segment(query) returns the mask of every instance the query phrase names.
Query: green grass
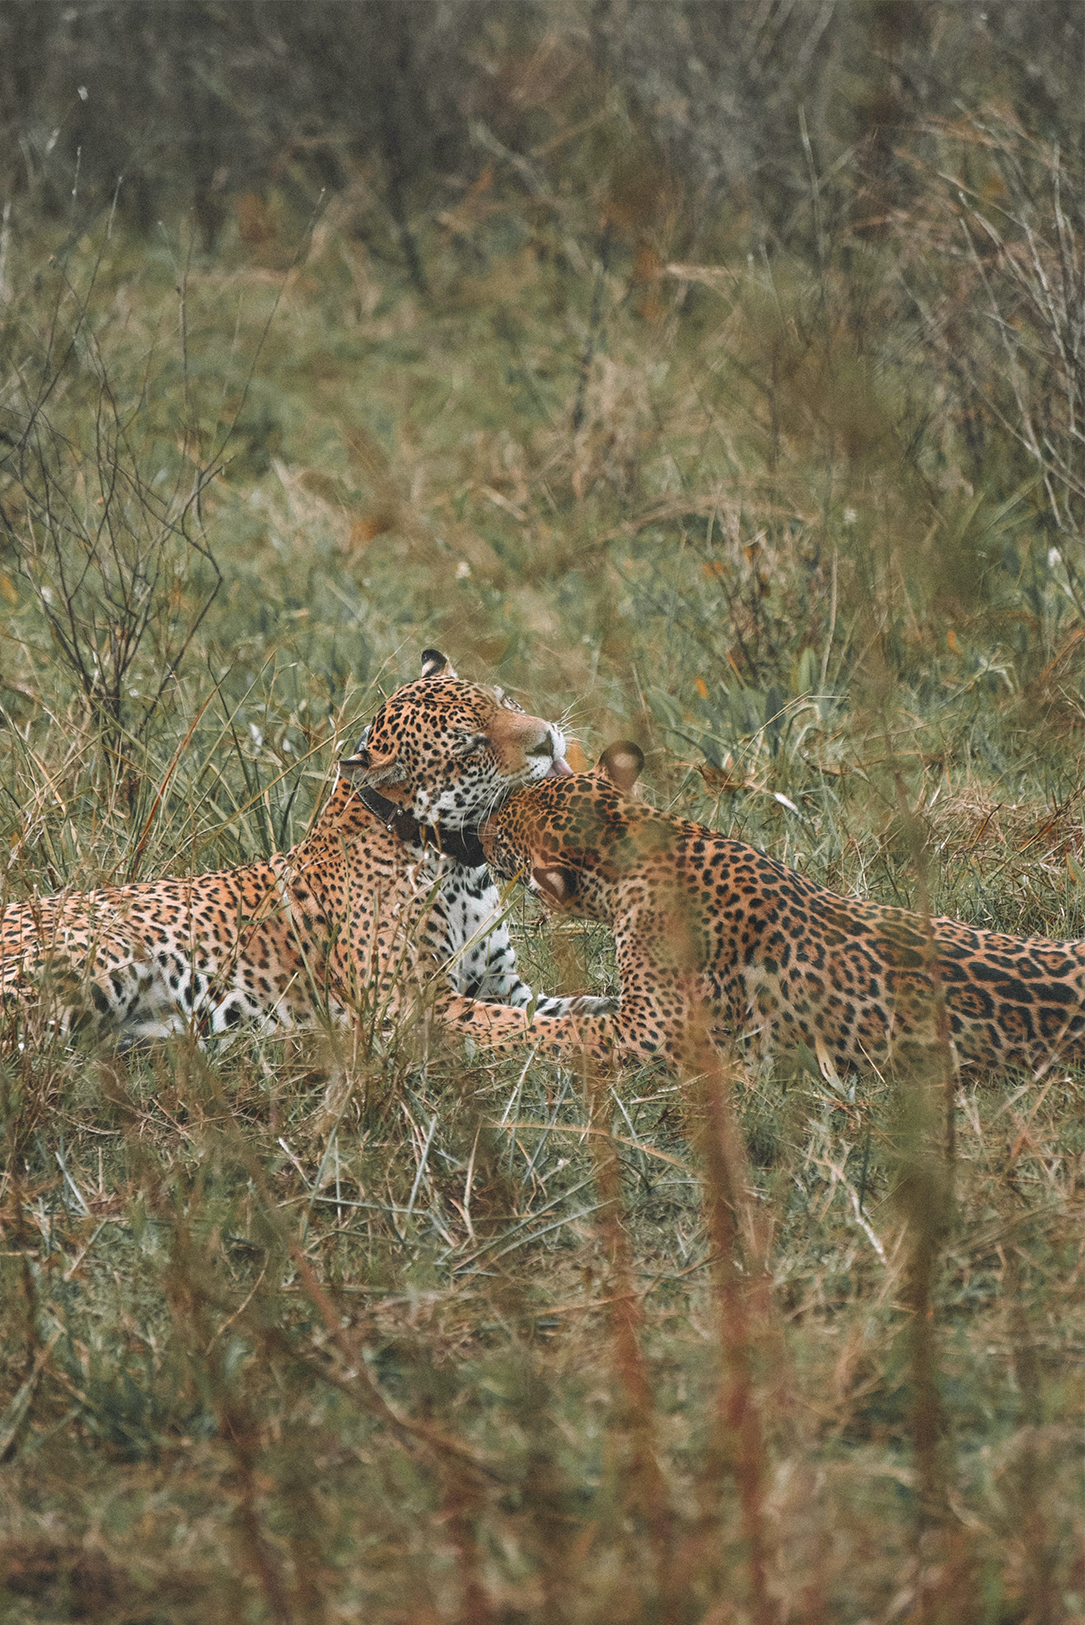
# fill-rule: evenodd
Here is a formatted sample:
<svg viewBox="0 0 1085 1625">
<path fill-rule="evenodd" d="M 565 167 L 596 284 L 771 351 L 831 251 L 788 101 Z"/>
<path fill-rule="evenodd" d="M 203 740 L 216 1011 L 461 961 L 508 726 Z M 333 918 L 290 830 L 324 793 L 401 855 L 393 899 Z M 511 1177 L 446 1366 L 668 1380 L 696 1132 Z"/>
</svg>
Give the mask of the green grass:
<svg viewBox="0 0 1085 1625">
<path fill-rule="evenodd" d="M 865 1078 L 851 1091 L 738 1065 L 699 1088 L 646 1069 L 606 1085 L 537 1062 L 357 1051 L 349 1035 L 312 1033 L 200 1054 L 179 1041 L 127 1058 L 42 1044 L 2 1061 L 0 1599 L 12 1622 L 407 1621 L 1060 1621 L 1085 1612 L 1074 1517 L 1080 1490 L 1081 1076 L 989 1080 L 959 1096 L 951 1165 L 934 1088 Z M 286 229 L 261 266 L 234 240 L 214 260 L 105 233 L 65 244 L 29 230 L 11 250 L 4 342 L 0 818 L 4 897 L 222 866 L 297 841 L 329 786 L 335 757 L 429 643 L 571 727 L 588 759 L 617 734 L 642 741 L 655 800 L 743 837 L 841 891 L 912 903 L 1020 934 L 1085 936 L 1080 727 L 1085 697 L 1080 548 L 1054 525 L 1035 466 L 995 414 L 999 356 L 970 352 L 983 429 L 963 420 L 954 380 L 901 281 L 940 274 L 934 223 L 910 262 L 905 241 L 832 243 L 821 269 L 744 259 L 663 281 L 647 315 L 621 255 L 601 274 L 585 237 L 565 254 L 509 205 L 476 234 L 471 260 L 437 227 L 427 239 L 428 306 L 329 217 L 298 248 Z M 614 985 L 606 933 L 546 926 L 526 903 L 515 916 L 530 976 L 551 991 Z M 1065 430 L 1052 386 L 1050 443 Z"/>
</svg>

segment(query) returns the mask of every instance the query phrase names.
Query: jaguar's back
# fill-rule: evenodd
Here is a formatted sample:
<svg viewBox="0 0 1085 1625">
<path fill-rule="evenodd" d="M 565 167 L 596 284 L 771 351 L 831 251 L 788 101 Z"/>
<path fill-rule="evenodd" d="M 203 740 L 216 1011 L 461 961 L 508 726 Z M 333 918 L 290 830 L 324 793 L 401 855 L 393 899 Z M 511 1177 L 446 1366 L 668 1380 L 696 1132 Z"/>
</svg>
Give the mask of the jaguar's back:
<svg viewBox="0 0 1085 1625">
<path fill-rule="evenodd" d="M 524 875 L 552 910 L 603 920 L 614 928 L 623 995 L 615 1022 L 578 1030 L 599 1052 L 662 1053 L 677 1061 L 704 1020 L 717 1035 L 742 1035 L 775 1052 L 804 1047 L 839 1072 L 922 1050 L 949 1039 L 960 1066 L 988 1069 L 1010 1065 L 1040 1071 L 1057 1061 L 1085 1063 L 1085 942 L 1019 939 L 866 901 L 844 898 L 736 840 L 637 803 L 598 773 L 534 786 L 512 797 L 482 829 L 483 844 L 497 875 Z M 576 1041 L 571 1024 L 562 1037 Z"/>
</svg>

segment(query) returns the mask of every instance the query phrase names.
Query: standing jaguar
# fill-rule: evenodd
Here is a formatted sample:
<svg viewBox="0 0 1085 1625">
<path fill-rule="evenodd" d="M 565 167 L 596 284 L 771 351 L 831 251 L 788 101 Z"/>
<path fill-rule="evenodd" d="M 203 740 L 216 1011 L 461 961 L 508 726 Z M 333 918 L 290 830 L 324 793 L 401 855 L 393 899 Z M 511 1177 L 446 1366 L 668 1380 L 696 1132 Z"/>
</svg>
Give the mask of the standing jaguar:
<svg viewBox="0 0 1085 1625">
<path fill-rule="evenodd" d="M 391 1013 L 425 993 L 438 1020 L 446 1000 L 469 1031 L 475 1000 L 534 1007 L 541 1018 L 613 1008 L 609 1000 L 540 998 L 522 981 L 476 827 L 509 793 L 542 777 L 568 775 L 561 727 L 526 714 L 499 690 L 460 679 L 441 653 L 426 649 L 420 678 L 396 691 L 377 712 L 353 755 L 340 761 L 335 786 L 310 834 L 293 850 L 228 871 L 48 896 L 8 907 L 0 920 L 0 998 L 15 1017 L 35 1006 L 64 1033 L 84 1027 L 127 1043 L 189 1030 L 201 1038 L 249 1025 L 268 1031 L 310 1023 L 323 1011 L 336 1020 Z"/>
<path fill-rule="evenodd" d="M 918 1057 L 948 1042 L 955 1067 L 972 1070 L 1013 1066 L 1039 1073 L 1056 1063 L 1085 1063 L 1085 942 L 1020 939 L 876 903 L 839 896 L 741 842 L 656 810 L 629 795 L 644 759 L 636 746 L 621 742 L 605 753 L 595 773 L 538 782 L 513 795 L 481 828 L 481 841 L 495 876 L 525 879 L 551 910 L 612 925 L 622 988 L 618 1012 L 612 1017 L 567 1017 L 555 1023 L 528 1023 L 514 1011 L 491 1010 L 484 1016 L 491 1046 L 529 1039 L 554 1055 L 584 1049 L 598 1057 L 681 1059 L 692 1033 L 706 1024 L 715 1039 L 742 1035 L 763 1051 L 794 1052 L 802 1045 L 824 1068 L 839 1072 Z"/>
</svg>

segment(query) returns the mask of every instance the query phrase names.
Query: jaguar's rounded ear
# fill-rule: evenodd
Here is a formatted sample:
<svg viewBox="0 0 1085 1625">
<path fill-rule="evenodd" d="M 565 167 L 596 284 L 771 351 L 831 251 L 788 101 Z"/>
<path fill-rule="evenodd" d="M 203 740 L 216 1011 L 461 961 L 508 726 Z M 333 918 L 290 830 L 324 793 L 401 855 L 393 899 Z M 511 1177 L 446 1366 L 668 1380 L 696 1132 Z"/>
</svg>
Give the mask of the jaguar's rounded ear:
<svg viewBox="0 0 1085 1625">
<path fill-rule="evenodd" d="M 447 656 L 434 648 L 427 648 L 422 651 L 421 660 L 421 677 L 426 678 L 438 676 L 454 677 L 458 675 L 452 666 Z"/>
<path fill-rule="evenodd" d="M 569 868 L 556 866 L 546 867 L 539 866 L 532 869 L 532 879 L 540 892 L 546 899 L 559 906 L 565 904 L 575 895 L 577 888 L 577 879 L 575 871 Z"/>
<path fill-rule="evenodd" d="M 643 768 L 645 759 L 641 748 L 632 741 L 618 740 L 607 747 L 599 758 L 596 771 L 606 778 L 625 794 L 632 794 L 637 780 Z"/>
<path fill-rule="evenodd" d="M 384 752 L 374 751 L 361 742 L 359 748 L 351 755 L 340 759 L 337 765 L 340 774 L 354 784 L 373 784 L 386 781 L 392 776 L 397 754 L 395 750 Z"/>
<path fill-rule="evenodd" d="M 371 730 L 372 724 L 367 724 L 360 736 L 354 754 L 339 760 L 338 766 L 341 772 L 346 771 L 348 777 L 352 777 L 356 773 L 369 768 L 371 759 L 367 746 Z"/>
</svg>

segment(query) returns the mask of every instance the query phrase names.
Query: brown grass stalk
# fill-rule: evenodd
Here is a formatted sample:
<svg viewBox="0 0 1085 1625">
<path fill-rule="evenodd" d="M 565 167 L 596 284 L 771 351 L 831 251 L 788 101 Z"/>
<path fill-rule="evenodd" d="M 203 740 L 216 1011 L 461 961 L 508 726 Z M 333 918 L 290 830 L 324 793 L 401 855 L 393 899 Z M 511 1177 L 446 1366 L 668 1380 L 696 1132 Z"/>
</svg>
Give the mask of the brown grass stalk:
<svg viewBox="0 0 1085 1625">
<path fill-rule="evenodd" d="M 746 1219 L 750 1186 L 744 1146 L 735 1115 L 732 1096 L 732 1069 L 721 1061 L 704 1027 L 691 1033 L 685 1059 L 690 1075 L 690 1134 L 701 1156 L 704 1173 L 705 1221 L 713 1263 L 713 1287 L 717 1310 L 722 1367 L 716 1403 L 714 1432 L 702 1485 L 704 1502 L 700 1565 L 710 1577 L 717 1566 L 709 1551 L 720 1535 L 707 1514 L 710 1501 L 718 1508 L 720 1487 L 730 1475 L 738 1493 L 751 1617 L 755 1625 L 775 1625 L 780 1612 L 769 1590 L 769 1572 L 773 1558 L 773 1542 L 766 1507 L 766 1489 L 771 1469 L 755 1379 L 755 1327 L 748 1270 L 761 1262 L 747 1251 L 746 1272 L 741 1265 L 743 1229 L 754 1231 Z M 698 1008 L 695 996 L 690 998 L 691 1008 Z"/>
<path fill-rule="evenodd" d="M 640 1297 L 635 1288 L 631 1244 L 622 1220 L 621 1167 L 617 1149 L 610 1137 L 611 1079 L 599 1068 L 588 1069 L 587 1090 L 592 1133 L 589 1138 L 600 1210 L 596 1221 L 604 1244 L 610 1277 L 608 1285 L 608 1318 L 613 1366 L 624 1402 L 624 1422 L 631 1456 L 623 1466 L 625 1477 L 624 1505 L 646 1531 L 652 1549 L 654 1578 L 661 1625 L 677 1620 L 679 1602 L 674 1565 L 674 1519 L 667 1483 L 659 1459 L 652 1387 L 641 1343 L 643 1317 Z"/>
</svg>

